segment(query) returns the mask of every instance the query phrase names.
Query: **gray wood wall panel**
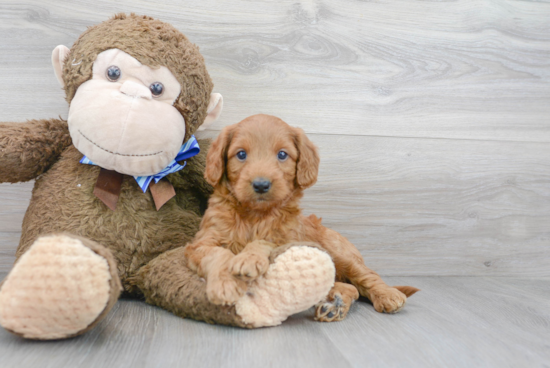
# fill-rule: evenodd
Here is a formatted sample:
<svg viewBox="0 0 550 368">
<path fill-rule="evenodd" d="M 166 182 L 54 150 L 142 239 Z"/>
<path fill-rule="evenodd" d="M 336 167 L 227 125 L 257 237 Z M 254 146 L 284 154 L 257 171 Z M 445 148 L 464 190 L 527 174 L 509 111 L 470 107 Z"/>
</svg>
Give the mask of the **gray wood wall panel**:
<svg viewBox="0 0 550 368">
<path fill-rule="evenodd" d="M 306 211 L 323 217 L 326 225 L 343 233 L 361 250 L 368 264 L 383 274 L 392 275 L 497 275 L 550 276 L 548 262 L 550 256 L 550 156 L 546 143 L 485 142 L 461 140 L 334 136 L 312 136 L 313 140 L 321 147 L 322 161 L 319 182 L 307 192 L 304 204 Z"/>
<path fill-rule="evenodd" d="M 547 143 L 348 136 L 309 134 L 313 141 L 319 146 L 322 159 L 318 183 L 307 191 L 303 204 L 305 214 L 313 213 L 323 218 L 324 224 L 342 233 L 360 249 L 368 265 L 384 275 L 437 275 L 550 276 L 548 261 L 550 257 L 550 154 L 540 155 L 547 151 Z M 6 206 L 0 214 L 0 232 L 9 237 L 0 239 L 0 249 L 8 258 L 13 254 L 23 215 L 28 203 L 31 184 L 20 185 L 0 184 L 0 198 Z M 0 267 L 11 267 L 11 261 L 0 262 Z M 204 137 L 216 136 L 217 132 L 205 132 Z"/>
<path fill-rule="evenodd" d="M 308 132 L 415 137 L 436 137 L 549 142 L 550 91 L 548 62 L 550 55 L 550 4 L 543 2 L 501 1 L 408 2 L 316 1 L 238 1 L 164 2 L 128 1 L 29 1 L 0 4 L 3 53 L 0 57 L 0 65 L 9 77 L 6 81 L 19 85 L 32 102 L 50 98 L 57 85 L 48 66 L 51 49 L 60 43 L 70 45 L 86 27 L 104 20 L 115 12 L 132 11 L 159 17 L 175 25 L 201 47 L 218 90 L 224 95 L 227 103 L 223 118 L 213 128 L 217 128 L 257 112 L 272 113 L 285 119 L 300 118 L 300 123 Z M 67 110 L 61 98 L 31 106 L 19 97 L 18 104 L 7 104 L 4 117 L 23 120 L 31 116 L 55 116 Z M 4 90 L 1 97 L 12 93 Z"/>
<path fill-rule="evenodd" d="M 51 69 L 50 52 L 58 43 L 70 46 L 82 31 L 119 11 L 153 15 L 175 25 L 201 47 L 217 91 L 225 96 L 224 113 L 205 135 L 215 136 L 221 127 L 258 112 L 274 114 L 306 130 L 322 150 L 322 166 L 318 184 L 308 191 L 304 203 L 305 211 L 322 216 L 327 225 L 345 234 L 357 245 L 371 266 L 386 275 L 487 275 L 548 276 L 546 264 L 550 251 L 549 161 L 550 157 L 550 4 L 546 2 L 513 1 L 393 2 L 329 1 L 117 1 L 24 1 L 18 2 L 0 1 L 0 74 L 0 121 L 23 121 L 30 118 L 66 117 L 68 108 Z M 10 269 L 32 184 L 15 185 L 0 184 L 0 270 Z"/>
</svg>

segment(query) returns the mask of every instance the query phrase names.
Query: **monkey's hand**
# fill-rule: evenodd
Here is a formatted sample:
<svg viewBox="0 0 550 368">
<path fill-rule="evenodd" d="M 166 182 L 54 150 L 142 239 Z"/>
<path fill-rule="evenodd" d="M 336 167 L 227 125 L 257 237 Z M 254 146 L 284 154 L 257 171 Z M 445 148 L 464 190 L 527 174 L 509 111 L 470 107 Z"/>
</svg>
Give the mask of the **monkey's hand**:
<svg viewBox="0 0 550 368">
<path fill-rule="evenodd" d="M 42 120 L 33 120 L 22 123 L 0 123 L 0 183 L 7 182 L 13 183 L 31 180 L 48 170 L 66 148 L 72 143 L 66 122 L 59 119 L 44 119 Z"/>
</svg>

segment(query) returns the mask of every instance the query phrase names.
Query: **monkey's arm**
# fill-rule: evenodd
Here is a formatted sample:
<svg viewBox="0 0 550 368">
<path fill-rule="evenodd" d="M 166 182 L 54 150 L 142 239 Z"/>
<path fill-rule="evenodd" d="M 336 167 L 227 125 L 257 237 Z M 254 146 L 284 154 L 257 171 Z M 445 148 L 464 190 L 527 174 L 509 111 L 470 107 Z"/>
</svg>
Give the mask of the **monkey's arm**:
<svg viewBox="0 0 550 368">
<path fill-rule="evenodd" d="M 0 183 L 7 182 L 13 183 L 31 180 L 48 170 L 51 165 L 55 162 L 63 151 L 72 143 L 66 122 L 59 119 L 44 119 L 42 120 L 31 120 L 24 123 L 0 123 Z"/>
</svg>

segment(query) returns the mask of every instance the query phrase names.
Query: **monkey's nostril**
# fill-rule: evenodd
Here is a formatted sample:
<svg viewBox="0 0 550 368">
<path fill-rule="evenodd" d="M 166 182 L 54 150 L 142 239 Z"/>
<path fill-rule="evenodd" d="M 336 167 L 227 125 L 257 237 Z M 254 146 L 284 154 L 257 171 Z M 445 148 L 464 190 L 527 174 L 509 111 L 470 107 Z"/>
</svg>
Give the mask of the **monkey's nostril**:
<svg viewBox="0 0 550 368">
<path fill-rule="evenodd" d="M 268 192 L 271 186 L 271 182 L 269 180 L 262 178 L 257 178 L 259 179 L 255 179 L 252 183 L 253 188 L 256 193 L 262 194 Z"/>
</svg>

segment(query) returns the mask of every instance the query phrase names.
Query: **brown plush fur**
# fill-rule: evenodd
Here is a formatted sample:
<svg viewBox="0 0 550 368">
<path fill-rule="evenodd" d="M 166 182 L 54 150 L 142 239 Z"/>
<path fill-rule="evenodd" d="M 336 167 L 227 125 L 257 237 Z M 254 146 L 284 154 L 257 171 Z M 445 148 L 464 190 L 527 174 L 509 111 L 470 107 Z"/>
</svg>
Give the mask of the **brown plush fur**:
<svg viewBox="0 0 550 368">
<path fill-rule="evenodd" d="M 71 48 L 70 52 L 64 63 L 63 74 L 67 102 L 70 104 L 79 86 L 91 78 L 93 64 L 98 54 L 108 49 L 117 48 L 127 53 L 145 65 L 152 67 L 164 66 L 168 68 L 180 83 L 182 88 L 180 95 L 173 105 L 182 115 L 186 122 L 186 135 L 184 141 L 188 140 L 193 133 L 204 121 L 213 85 L 206 69 L 203 57 L 198 51 L 198 47 L 190 42 L 185 36 L 171 25 L 147 16 L 117 14 L 111 19 L 90 28 L 80 35 L 78 39 Z"/>
<path fill-rule="evenodd" d="M 30 120 L 26 124 L 14 123 L 4 123 L 0 125 L 0 153 L 1 157 L 0 174 L 0 182 L 6 182 L 13 183 L 31 180 L 48 170 L 61 153 L 72 143 L 66 122 L 56 119 L 49 120 Z"/>
<path fill-rule="evenodd" d="M 407 295 L 413 295 L 418 289 L 407 287 L 392 288 L 385 284 L 375 272 L 366 267 L 358 250 L 345 238 L 336 232 L 321 225 L 321 220 L 313 215 L 306 217 L 301 214 L 299 202 L 303 195 L 303 190 L 316 182 L 319 162 L 317 150 L 301 129 L 291 127 L 276 117 L 265 115 L 255 115 L 244 120 L 240 123 L 225 128 L 213 143 L 207 158 L 206 178 L 215 188 L 195 240 L 185 248 L 190 267 L 209 279 L 212 290 L 207 291 L 211 301 L 221 304 L 231 302 L 246 290 L 241 280 L 249 281 L 262 275 L 267 268 L 266 264 L 271 248 L 294 242 L 316 242 L 332 256 L 336 267 L 337 281 L 350 283 L 354 286 L 337 283 L 329 296 L 329 301 L 337 296 L 347 304 L 338 313 L 343 319 L 352 301 L 358 298 L 358 292 L 372 301 L 377 311 L 392 313 L 402 309 Z M 268 179 L 272 187 L 265 193 L 257 193 L 251 184 L 258 178 Z M 288 154 L 288 159 L 282 161 L 277 158 L 277 153 L 282 150 Z M 246 160 L 239 160 L 235 155 L 243 149 L 247 155 Z"/>
<path fill-rule="evenodd" d="M 188 160 L 185 169 L 166 177 L 176 189 L 176 196 L 157 211 L 150 192 L 143 193 L 133 178 L 125 175 L 116 211 L 112 211 L 92 193 L 100 168 L 78 163 L 82 156 L 72 144 L 65 121 L 57 119 L 30 121 L 26 123 L 0 123 L 0 182 L 20 182 L 37 178 L 30 203 L 23 222 L 21 239 L 16 254 L 18 260 L 39 236 L 58 233 L 86 239 L 86 244 L 94 244 L 96 253 L 112 258 L 125 294 L 129 296 L 141 297 L 178 315 L 213 322 L 246 326 L 231 308 L 223 308 L 213 305 L 206 300 L 203 282 L 184 266 L 180 253 L 169 253 L 190 241 L 198 230 L 201 217 L 212 189 L 204 178 L 205 158 L 209 145 L 209 141 L 199 140 L 202 153 Z M 120 14 L 110 20 L 89 29 L 77 40 L 65 62 L 64 77 L 67 100 L 70 103 L 78 87 L 91 77 L 93 63 L 98 53 L 111 48 L 118 48 L 128 53 L 147 66 L 167 66 L 181 83 L 182 91 L 174 105 L 184 116 L 186 123 L 186 140 L 202 123 L 206 115 L 212 83 L 197 48 L 173 27 L 152 18 Z M 110 301 L 109 308 L 117 301 L 115 295 Z"/>
<path fill-rule="evenodd" d="M 180 202 L 183 206 L 178 205 L 178 200 L 171 200 L 157 212 L 150 193 L 142 193 L 135 180 L 129 176 L 124 176 L 120 198 L 116 211 L 111 211 L 92 193 L 100 168 L 96 166 L 85 165 L 78 163 L 82 155 L 71 145 L 61 155 L 56 163 L 45 173 L 36 180 L 31 201 L 23 222 L 23 234 L 15 256 L 20 257 L 40 234 L 64 232 L 91 239 L 110 250 L 118 263 L 119 275 L 126 292 L 134 294 L 138 292 L 127 282 L 127 278 L 134 275 L 141 267 L 154 258 L 170 249 L 185 245 L 197 231 L 200 221 L 200 207 L 189 201 L 181 193 L 177 192 Z M 182 175 L 196 181 L 201 178 L 191 178 L 197 174 L 190 170 L 169 175 L 169 181 L 174 176 L 180 180 Z M 194 163 L 205 159 L 203 154 L 188 161 L 187 166 L 192 167 Z M 209 192 L 202 192 L 204 202 Z M 200 188 L 196 192 L 195 197 L 199 198 Z M 174 180 L 174 184 L 177 190 L 178 180 Z"/>
<path fill-rule="evenodd" d="M 249 328 L 253 327 L 243 322 L 241 318 L 236 314 L 235 306 L 223 306 L 215 305 L 209 301 L 206 295 L 206 282 L 188 268 L 186 259 L 183 254 L 183 248 L 180 247 L 167 252 L 154 259 L 142 268 L 132 281 L 143 291 L 147 302 L 165 309 L 183 318 L 191 318 L 213 324 L 221 324 Z"/>
</svg>

